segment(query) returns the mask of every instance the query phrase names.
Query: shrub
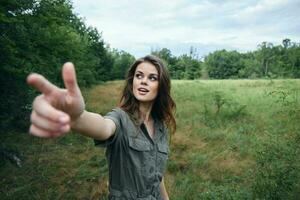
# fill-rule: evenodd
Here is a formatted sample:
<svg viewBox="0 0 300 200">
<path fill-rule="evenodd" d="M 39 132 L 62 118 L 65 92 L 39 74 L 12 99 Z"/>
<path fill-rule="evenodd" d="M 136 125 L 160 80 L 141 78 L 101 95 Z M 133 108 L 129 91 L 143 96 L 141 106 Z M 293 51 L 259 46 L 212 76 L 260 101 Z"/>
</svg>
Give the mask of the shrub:
<svg viewBox="0 0 300 200">
<path fill-rule="evenodd" d="M 209 93 L 207 94 L 207 98 L 205 102 L 204 103 L 203 119 L 205 124 L 210 127 L 216 127 L 220 125 L 224 125 L 224 121 L 225 122 L 229 120 L 238 120 L 242 117 L 246 115 L 246 105 L 242 105 L 231 97 L 225 95 L 225 93 L 218 91 L 214 91 L 216 92 Z"/>
<path fill-rule="evenodd" d="M 253 192 L 256 198 L 261 199 L 291 199 L 291 197 L 296 195 L 297 189 L 295 188 L 299 187 L 300 179 L 300 159 L 299 155 L 300 149 L 299 145 L 296 140 L 292 139 L 288 140 L 273 135 L 261 146 L 257 152 L 256 157 L 256 161 L 257 163 L 255 171 L 255 176 L 253 186 Z"/>
</svg>

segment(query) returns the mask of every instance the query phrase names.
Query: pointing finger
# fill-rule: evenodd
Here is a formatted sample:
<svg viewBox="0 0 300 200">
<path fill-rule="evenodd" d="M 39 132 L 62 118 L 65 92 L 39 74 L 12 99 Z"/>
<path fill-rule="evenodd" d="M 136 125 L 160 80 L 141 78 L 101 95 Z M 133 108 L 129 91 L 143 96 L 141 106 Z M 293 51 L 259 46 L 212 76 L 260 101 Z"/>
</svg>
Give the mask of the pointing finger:
<svg viewBox="0 0 300 200">
<path fill-rule="evenodd" d="M 73 95 L 77 95 L 80 90 L 78 86 L 76 78 L 76 74 L 74 66 L 71 62 L 68 62 L 63 65 L 63 78 L 66 89 Z"/>
<path fill-rule="evenodd" d="M 52 92 L 53 90 L 57 90 L 58 88 L 41 75 L 40 74 L 32 73 L 34 74 L 30 74 L 27 78 L 27 83 L 32 86 L 36 88 L 38 90 L 44 94 L 48 94 Z"/>
</svg>

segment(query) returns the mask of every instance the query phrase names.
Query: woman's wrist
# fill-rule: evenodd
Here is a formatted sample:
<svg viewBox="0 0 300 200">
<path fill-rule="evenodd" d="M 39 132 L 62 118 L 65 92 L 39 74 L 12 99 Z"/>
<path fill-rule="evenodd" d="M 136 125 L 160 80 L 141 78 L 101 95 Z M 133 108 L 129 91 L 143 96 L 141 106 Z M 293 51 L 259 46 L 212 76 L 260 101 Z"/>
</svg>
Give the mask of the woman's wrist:
<svg viewBox="0 0 300 200">
<path fill-rule="evenodd" d="M 88 111 L 84 110 L 83 111 L 78 117 L 71 119 L 71 123 L 70 125 L 72 130 L 76 130 L 75 131 L 79 129 L 80 127 L 80 122 L 83 118 L 83 117 L 86 113 Z"/>
</svg>

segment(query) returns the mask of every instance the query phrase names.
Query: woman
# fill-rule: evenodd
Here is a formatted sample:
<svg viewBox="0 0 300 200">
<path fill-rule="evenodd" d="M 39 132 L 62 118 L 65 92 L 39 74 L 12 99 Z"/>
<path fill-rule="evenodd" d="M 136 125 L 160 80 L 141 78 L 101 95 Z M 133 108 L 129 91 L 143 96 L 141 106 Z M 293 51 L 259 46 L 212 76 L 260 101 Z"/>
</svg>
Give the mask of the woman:
<svg viewBox="0 0 300 200">
<path fill-rule="evenodd" d="M 61 89 L 56 87 L 39 74 L 32 74 L 28 76 L 27 82 L 43 93 L 33 101 L 33 110 L 31 116 L 31 124 L 29 132 L 36 136 L 49 138 L 50 137 L 57 137 L 66 133 L 71 129 L 84 135 L 95 139 L 95 144 L 107 148 L 106 154 L 109 167 L 109 199 L 137 199 L 150 200 L 154 199 L 165 200 L 169 199 L 163 180 L 163 173 L 165 169 L 168 156 L 168 144 L 167 127 L 174 132 L 176 127 L 176 123 L 173 114 L 175 108 L 175 104 L 170 95 L 170 79 L 166 69 L 162 62 L 157 57 L 151 56 L 147 56 L 137 60 L 130 68 L 127 76 L 119 107 L 114 109 L 103 117 L 98 114 L 86 111 L 84 101 L 76 80 L 75 70 L 72 63 L 66 63 L 63 67 L 63 78 L 66 89 Z"/>
</svg>

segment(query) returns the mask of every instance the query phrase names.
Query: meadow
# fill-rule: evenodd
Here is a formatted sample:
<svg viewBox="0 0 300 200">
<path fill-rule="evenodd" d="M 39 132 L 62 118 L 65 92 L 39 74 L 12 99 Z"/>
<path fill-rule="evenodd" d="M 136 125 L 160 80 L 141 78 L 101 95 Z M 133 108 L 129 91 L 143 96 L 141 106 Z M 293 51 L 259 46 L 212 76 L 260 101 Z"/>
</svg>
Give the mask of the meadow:
<svg viewBox="0 0 300 200">
<path fill-rule="evenodd" d="M 171 146 L 171 151 L 165 176 L 166 186 L 171 200 L 216 199 L 299 199 L 300 191 L 300 80 L 287 79 L 275 80 L 172 80 L 172 93 L 177 104 L 176 118 L 178 127 L 176 133 L 170 138 Z M 3 133 L 1 137 L 1 148 L 9 150 L 21 158 L 21 166 L 2 158 L 0 164 L 0 195 L 1 199 L 106 199 L 108 172 L 105 156 L 105 149 L 94 147 L 93 140 L 75 133 L 71 133 L 57 139 L 42 139 L 33 137 L 27 134 Z M 88 110 L 104 114 L 117 105 L 122 87 L 123 81 L 114 81 L 83 90 Z"/>
</svg>

